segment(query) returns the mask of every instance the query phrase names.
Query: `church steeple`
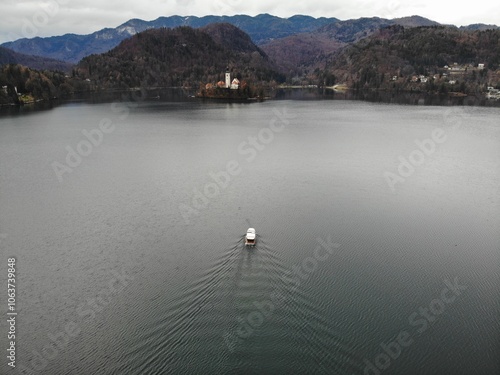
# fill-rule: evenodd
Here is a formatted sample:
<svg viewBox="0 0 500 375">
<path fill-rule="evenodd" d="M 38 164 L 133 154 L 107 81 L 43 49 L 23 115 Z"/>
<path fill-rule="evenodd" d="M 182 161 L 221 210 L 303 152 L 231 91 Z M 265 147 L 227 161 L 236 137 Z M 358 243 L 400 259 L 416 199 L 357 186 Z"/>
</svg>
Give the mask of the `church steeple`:
<svg viewBox="0 0 500 375">
<path fill-rule="evenodd" d="M 230 88 L 231 84 L 231 74 L 229 70 L 229 67 L 226 68 L 225 79 L 225 86 L 226 88 Z"/>
</svg>

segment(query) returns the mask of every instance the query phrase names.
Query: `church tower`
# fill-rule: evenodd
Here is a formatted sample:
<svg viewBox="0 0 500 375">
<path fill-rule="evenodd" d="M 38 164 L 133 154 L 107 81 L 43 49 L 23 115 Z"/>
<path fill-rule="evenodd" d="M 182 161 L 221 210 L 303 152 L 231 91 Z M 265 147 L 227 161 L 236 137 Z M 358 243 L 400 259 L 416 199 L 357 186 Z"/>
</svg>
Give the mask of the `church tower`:
<svg viewBox="0 0 500 375">
<path fill-rule="evenodd" d="M 231 75 L 229 69 L 229 67 L 227 67 L 225 75 L 225 86 L 226 88 L 230 88 L 231 84 Z"/>
</svg>

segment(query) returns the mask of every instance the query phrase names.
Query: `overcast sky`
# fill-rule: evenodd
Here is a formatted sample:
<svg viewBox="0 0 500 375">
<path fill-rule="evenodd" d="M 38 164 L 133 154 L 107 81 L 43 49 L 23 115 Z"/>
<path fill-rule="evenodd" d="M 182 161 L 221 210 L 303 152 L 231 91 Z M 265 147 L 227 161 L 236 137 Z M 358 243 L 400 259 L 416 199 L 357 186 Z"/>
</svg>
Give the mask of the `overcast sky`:
<svg viewBox="0 0 500 375">
<path fill-rule="evenodd" d="M 46 36 L 61 35 L 67 33 L 88 34 L 106 27 L 115 27 L 132 18 L 152 20 L 162 16 L 179 15 L 183 16 L 224 15 L 245 14 L 252 15 L 267 13 L 282 17 L 287 17 L 298 14 L 315 16 L 335 17 L 343 20 L 355 18 L 377 16 L 385 18 L 393 18 L 414 15 L 419 15 L 443 23 L 448 23 L 460 26 L 475 23 L 483 23 L 500 25 L 500 4 L 490 0 L 483 1 L 415 0 L 389 0 L 381 2 L 364 0 L 311 0 L 296 2 L 288 0 L 128 0 L 0 0 L 0 43 L 22 37 Z"/>
</svg>

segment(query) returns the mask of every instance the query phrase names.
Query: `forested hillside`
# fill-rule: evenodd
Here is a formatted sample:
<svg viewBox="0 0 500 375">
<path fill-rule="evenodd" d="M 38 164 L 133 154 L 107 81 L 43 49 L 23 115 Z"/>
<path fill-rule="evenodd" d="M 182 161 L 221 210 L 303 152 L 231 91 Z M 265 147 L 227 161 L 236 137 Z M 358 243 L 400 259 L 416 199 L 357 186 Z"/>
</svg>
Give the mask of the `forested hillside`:
<svg viewBox="0 0 500 375">
<path fill-rule="evenodd" d="M 77 78 L 72 77 L 61 71 L 40 71 L 31 69 L 21 65 L 9 64 L 0 68 L 0 82 L 1 86 L 0 95 L 0 105 L 15 104 L 21 104 L 41 100 L 48 100 L 59 97 L 66 97 L 77 91 L 88 91 L 90 88 L 88 83 Z"/>
<path fill-rule="evenodd" d="M 280 75 L 272 62 L 250 39 L 247 35 L 237 28 L 228 24 L 217 24 L 204 29 L 195 29 L 187 27 L 153 29 L 142 32 L 122 42 L 119 46 L 104 54 L 88 56 L 77 65 L 77 75 L 82 78 L 89 79 L 100 88 L 117 88 L 183 86 L 198 86 L 200 82 L 216 82 L 222 79 L 228 65 L 236 77 L 256 82 L 282 81 L 284 77 Z"/>
<path fill-rule="evenodd" d="M 281 70 L 294 80 L 298 80 L 302 77 L 317 69 L 324 69 L 329 56 L 333 53 L 348 45 L 370 36 L 382 28 L 392 25 L 402 25 L 409 28 L 414 27 L 439 25 L 438 23 L 419 16 L 413 16 L 390 20 L 377 17 L 367 18 L 362 18 L 336 22 L 325 25 L 313 31 L 276 39 L 261 46 L 261 47 L 278 66 Z"/>
<path fill-rule="evenodd" d="M 331 56 L 326 71 L 335 75 L 337 80 L 359 88 L 396 88 L 425 89 L 425 91 L 434 91 L 444 88 L 456 88 L 461 84 L 461 91 L 473 92 L 485 90 L 487 85 L 492 86 L 498 84 L 499 80 L 498 70 L 500 62 L 500 30 L 471 31 L 450 27 L 429 27 L 407 28 L 400 26 L 390 26 L 379 31 L 371 36 L 349 46 Z M 423 87 L 417 83 L 426 83 Z"/>
</svg>

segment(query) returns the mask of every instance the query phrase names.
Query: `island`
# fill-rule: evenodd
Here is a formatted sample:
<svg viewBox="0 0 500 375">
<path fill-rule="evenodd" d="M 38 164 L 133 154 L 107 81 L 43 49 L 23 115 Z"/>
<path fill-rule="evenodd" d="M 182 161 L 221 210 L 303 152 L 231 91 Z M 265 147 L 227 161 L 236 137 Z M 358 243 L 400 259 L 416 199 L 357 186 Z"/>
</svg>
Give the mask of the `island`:
<svg viewBox="0 0 500 375">
<path fill-rule="evenodd" d="M 227 66 L 225 76 L 225 81 L 220 81 L 215 84 L 212 83 L 202 84 L 199 91 L 195 94 L 197 98 L 208 99 L 213 99 L 233 101 L 263 100 L 263 95 L 254 95 L 255 90 L 245 81 L 240 82 L 238 78 L 231 79 L 231 72 Z"/>
</svg>

